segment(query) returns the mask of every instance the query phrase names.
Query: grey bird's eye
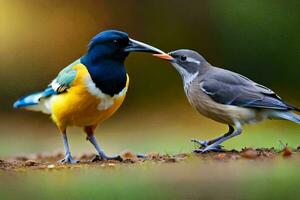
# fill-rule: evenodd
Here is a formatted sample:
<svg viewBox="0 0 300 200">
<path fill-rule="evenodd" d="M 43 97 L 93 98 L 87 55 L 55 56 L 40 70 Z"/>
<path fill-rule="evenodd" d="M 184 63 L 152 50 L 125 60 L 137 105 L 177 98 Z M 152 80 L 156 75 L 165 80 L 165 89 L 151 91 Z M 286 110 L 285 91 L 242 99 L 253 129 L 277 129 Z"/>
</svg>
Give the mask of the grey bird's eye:
<svg viewBox="0 0 300 200">
<path fill-rule="evenodd" d="M 182 56 L 180 57 L 181 61 L 186 61 L 187 59 L 187 57 L 186 56 Z"/>
<path fill-rule="evenodd" d="M 115 44 L 118 44 L 118 40 L 113 40 L 114 45 Z"/>
</svg>

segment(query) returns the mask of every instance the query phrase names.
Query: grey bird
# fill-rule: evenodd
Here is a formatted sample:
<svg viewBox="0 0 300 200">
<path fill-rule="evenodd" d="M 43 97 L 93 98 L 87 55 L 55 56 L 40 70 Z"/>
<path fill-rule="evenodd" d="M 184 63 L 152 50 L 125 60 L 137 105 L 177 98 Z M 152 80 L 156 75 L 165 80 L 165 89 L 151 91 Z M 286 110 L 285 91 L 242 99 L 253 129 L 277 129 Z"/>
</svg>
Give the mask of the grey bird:
<svg viewBox="0 0 300 200">
<path fill-rule="evenodd" d="M 157 57 L 168 60 L 180 74 L 183 80 L 184 90 L 190 104 L 200 113 L 205 116 L 214 120 L 228 125 L 229 131 L 222 136 L 208 141 L 192 140 L 200 145 L 199 149 L 194 151 L 200 153 L 211 151 L 222 151 L 221 147 L 221 143 L 229 139 L 242 133 L 242 125 L 256 123 L 268 119 L 278 119 L 289 120 L 294 122 L 300 124 L 300 116 L 292 112 L 295 111 L 300 111 L 299 109 L 286 103 L 274 92 L 268 88 L 253 81 L 246 77 L 234 72 L 213 66 L 207 62 L 205 58 L 193 50 L 181 49 L 165 54 L 153 54 Z"/>
</svg>

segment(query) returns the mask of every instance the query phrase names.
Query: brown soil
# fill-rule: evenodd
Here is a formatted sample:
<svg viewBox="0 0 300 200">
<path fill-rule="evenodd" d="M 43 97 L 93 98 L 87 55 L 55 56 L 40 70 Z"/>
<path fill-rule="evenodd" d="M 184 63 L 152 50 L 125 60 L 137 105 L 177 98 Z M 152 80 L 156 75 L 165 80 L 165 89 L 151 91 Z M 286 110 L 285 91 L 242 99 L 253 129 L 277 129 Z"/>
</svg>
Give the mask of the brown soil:
<svg viewBox="0 0 300 200">
<path fill-rule="evenodd" d="M 95 154 L 84 154 L 79 157 L 75 157 L 75 159 L 79 159 L 81 163 L 75 164 L 62 164 L 56 161 L 63 159 L 63 153 L 58 153 L 49 155 L 43 154 L 39 154 L 28 156 L 19 156 L 2 159 L 0 159 L 0 170 L 8 170 L 21 171 L 27 169 L 38 169 L 51 170 L 71 168 L 77 168 L 89 166 L 94 167 L 114 167 L 118 165 L 138 164 L 146 162 L 161 163 L 174 163 L 186 160 L 190 158 L 194 159 L 223 161 L 224 160 L 240 160 L 244 159 L 257 160 L 267 160 L 279 158 L 298 157 L 300 156 L 300 147 L 294 150 L 289 149 L 286 145 L 281 151 L 277 151 L 273 148 L 269 149 L 258 149 L 246 148 L 240 151 L 233 150 L 219 153 L 213 152 L 203 154 L 189 153 L 185 153 L 174 155 L 167 155 L 169 154 L 162 155 L 158 153 L 151 153 L 147 154 L 145 158 L 141 158 L 130 152 L 125 152 L 121 154 L 122 160 L 123 161 L 111 160 L 106 161 L 102 160 L 96 162 L 92 162 L 93 158 L 95 158 Z"/>
</svg>

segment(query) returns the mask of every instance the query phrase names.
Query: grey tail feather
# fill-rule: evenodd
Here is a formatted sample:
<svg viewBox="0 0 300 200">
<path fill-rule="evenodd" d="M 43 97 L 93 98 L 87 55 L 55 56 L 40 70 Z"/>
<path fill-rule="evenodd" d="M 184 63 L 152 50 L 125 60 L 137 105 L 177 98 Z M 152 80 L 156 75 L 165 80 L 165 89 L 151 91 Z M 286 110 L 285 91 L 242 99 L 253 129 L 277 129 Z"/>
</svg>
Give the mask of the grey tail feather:
<svg viewBox="0 0 300 200">
<path fill-rule="evenodd" d="M 274 111 L 276 112 L 272 112 L 271 117 L 272 118 L 283 119 L 288 120 L 294 122 L 298 124 L 300 124 L 300 115 L 298 115 L 294 113 L 291 111 Z"/>
</svg>

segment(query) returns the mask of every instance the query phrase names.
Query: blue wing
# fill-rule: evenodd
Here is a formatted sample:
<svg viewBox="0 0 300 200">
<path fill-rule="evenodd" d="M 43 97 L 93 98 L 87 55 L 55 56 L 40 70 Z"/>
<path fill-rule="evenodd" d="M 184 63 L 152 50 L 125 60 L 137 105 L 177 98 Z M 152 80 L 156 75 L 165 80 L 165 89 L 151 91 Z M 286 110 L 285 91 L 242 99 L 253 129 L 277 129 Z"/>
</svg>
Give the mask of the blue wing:
<svg viewBox="0 0 300 200">
<path fill-rule="evenodd" d="M 44 91 L 38 92 L 22 97 L 13 104 L 13 107 L 16 108 L 24 107 L 29 109 L 32 110 L 42 111 L 46 113 L 50 113 L 49 108 L 45 108 L 46 105 L 39 105 L 41 104 L 41 100 L 44 100 L 51 96 L 66 92 L 68 88 L 70 88 L 77 75 L 77 71 L 72 69 L 74 66 L 80 63 L 80 59 L 79 59 L 74 62 L 62 70 L 58 75 Z"/>
</svg>

